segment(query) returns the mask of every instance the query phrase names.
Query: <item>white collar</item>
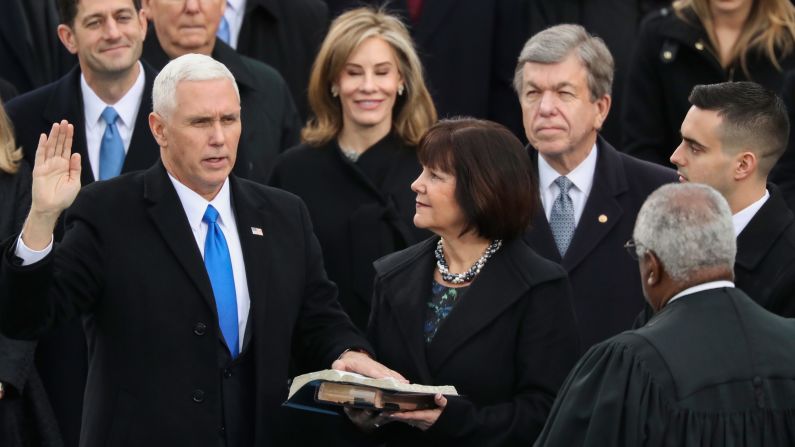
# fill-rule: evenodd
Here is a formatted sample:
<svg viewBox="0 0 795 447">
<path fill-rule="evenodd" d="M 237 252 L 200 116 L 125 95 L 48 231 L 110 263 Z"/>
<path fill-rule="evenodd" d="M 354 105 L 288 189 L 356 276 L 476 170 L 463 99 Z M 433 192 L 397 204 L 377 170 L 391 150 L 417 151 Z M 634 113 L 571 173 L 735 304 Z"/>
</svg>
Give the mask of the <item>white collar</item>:
<svg viewBox="0 0 795 447">
<path fill-rule="evenodd" d="M 668 305 L 675 300 L 680 298 L 684 296 L 707 290 L 715 289 L 720 288 L 733 288 L 736 286 L 733 282 L 725 280 L 720 280 L 716 281 L 712 281 L 700 284 L 686 289 L 678 293 L 671 298 L 665 305 Z"/>
<path fill-rule="evenodd" d="M 761 198 L 740 211 L 733 215 L 732 218 L 736 238 L 740 234 L 770 197 L 769 191 L 766 189 L 764 194 Z"/>
<path fill-rule="evenodd" d="M 576 167 L 566 175 L 566 176 L 578 190 L 584 193 L 586 197 L 589 195 L 593 182 L 597 158 L 597 145 L 595 143 L 587 157 Z M 539 177 L 539 183 L 542 188 L 551 188 L 557 178 L 561 176 L 539 153 L 538 159 Z"/>
<path fill-rule="evenodd" d="M 247 0 L 226 0 L 226 8 L 230 8 L 236 13 L 240 13 L 241 11 L 245 6 L 245 1 Z"/>
<path fill-rule="evenodd" d="M 212 201 L 208 201 L 200 195 L 183 184 L 169 173 L 168 175 L 176 191 L 187 217 L 189 224 L 194 231 L 198 231 L 207 208 L 211 204 L 219 212 L 219 224 L 224 224 L 228 225 L 232 222 L 234 222 L 233 217 L 229 185 L 229 179 L 227 178 L 218 193 Z"/>
<path fill-rule="evenodd" d="M 114 104 L 107 104 L 101 99 L 97 95 L 87 83 L 84 74 L 81 73 L 80 80 L 81 91 L 83 99 L 84 113 L 87 128 L 92 129 L 100 124 L 104 125 L 104 122 L 100 122 L 102 113 L 107 106 L 111 106 L 116 110 L 123 125 L 131 127 L 135 121 L 137 112 L 141 102 L 145 85 L 145 76 L 142 64 L 138 60 L 139 72 L 138 77 L 132 86 L 124 95 L 121 99 Z"/>
</svg>

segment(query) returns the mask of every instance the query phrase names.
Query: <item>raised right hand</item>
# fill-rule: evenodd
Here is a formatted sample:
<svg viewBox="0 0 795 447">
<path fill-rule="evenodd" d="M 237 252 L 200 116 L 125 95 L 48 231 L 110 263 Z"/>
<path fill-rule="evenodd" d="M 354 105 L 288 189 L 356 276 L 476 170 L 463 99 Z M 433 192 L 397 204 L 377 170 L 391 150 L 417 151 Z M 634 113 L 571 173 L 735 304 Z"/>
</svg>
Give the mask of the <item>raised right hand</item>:
<svg viewBox="0 0 795 447">
<path fill-rule="evenodd" d="M 48 136 L 42 133 L 39 139 L 32 176 L 32 198 L 31 209 L 23 230 L 23 240 L 29 248 L 36 250 L 46 247 L 51 239 L 51 235 L 60 214 L 73 203 L 80 189 L 81 160 L 80 155 L 71 153 L 74 130 L 73 125 L 64 120 L 59 123 L 54 123 Z"/>
</svg>

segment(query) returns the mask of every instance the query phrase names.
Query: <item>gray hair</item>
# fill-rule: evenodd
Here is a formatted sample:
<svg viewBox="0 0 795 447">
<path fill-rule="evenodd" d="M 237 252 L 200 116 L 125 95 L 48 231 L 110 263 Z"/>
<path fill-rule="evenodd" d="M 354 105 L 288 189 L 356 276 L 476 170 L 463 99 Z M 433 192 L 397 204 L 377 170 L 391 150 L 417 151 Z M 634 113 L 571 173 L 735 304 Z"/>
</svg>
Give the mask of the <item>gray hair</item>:
<svg viewBox="0 0 795 447">
<path fill-rule="evenodd" d="M 654 252 L 671 278 L 681 282 L 689 281 L 700 270 L 707 267 L 724 267 L 732 271 L 736 253 L 736 242 L 731 212 L 727 202 L 722 195 L 712 188 L 704 184 L 687 183 L 663 185 L 649 196 L 641 208 L 636 221 L 633 235 L 636 245 L 636 251 L 639 257 L 650 251 Z"/>
<path fill-rule="evenodd" d="M 159 73 L 155 78 L 152 91 L 153 111 L 162 116 L 168 116 L 176 108 L 176 91 L 178 83 L 182 81 L 203 81 L 221 79 L 229 79 L 233 84 L 238 101 L 240 100 L 240 94 L 234 77 L 227 67 L 223 64 L 206 55 L 194 54 L 185 54 L 170 61 Z"/>
<path fill-rule="evenodd" d="M 532 36 L 525 44 L 519 56 L 514 77 L 514 88 L 518 94 L 521 94 L 523 78 L 523 69 L 526 63 L 553 64 L 564 61 L 574 50 L 587 72 L 588 87 L 591 94 L 591 101 L 595 101 L 603 96 L 611 94 L 614 71 L 614 60 L 608 48 L 601 38 L 590 35 L 581 25 L 563 24 L 550 27 Z"/>
</svg>

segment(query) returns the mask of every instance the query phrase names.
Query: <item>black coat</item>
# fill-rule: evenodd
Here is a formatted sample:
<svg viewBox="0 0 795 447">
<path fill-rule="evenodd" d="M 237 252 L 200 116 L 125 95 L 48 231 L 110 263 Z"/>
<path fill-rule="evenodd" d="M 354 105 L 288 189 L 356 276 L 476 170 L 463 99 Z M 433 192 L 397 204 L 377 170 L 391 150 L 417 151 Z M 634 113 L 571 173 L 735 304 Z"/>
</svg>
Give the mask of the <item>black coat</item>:
<svg viewBox="0 0 795 447">
<path fill-rule="evenodd" d="M 277 71 L 262 62 L 241 55 L 218 38 L 211 55 L 216 60 L 224 64 L 234 76 L 241 96 L 241 112 L 242 132 L 239 142 L 236 162 L 233 172 L 238 176 L 263 184 L 267 181 L 276 156 L 284 150 L 298 143 L 301 123 L 290 93 L 284 80 Z M 160 45 L 152 25 L 145 41 L 142 58 L 159 71 L 169 62 L 169 58 Z"/>
<path fill-rule="evenodd" d="M 680 126 L 689 108 L 688 96 L 695 85 L 734 81 L 751 80 L 777 92 L 782 90 L 785 70 L 795 68 L 795 53 L 779 59 L 783 71 L 779 70 L 760 52 L 750 52 L 748 59 L 749 78 L 737 63 L 725 70 L 710 48 L 709 40 L 703 27 L 690 25 L 677 17 L 670 8 L 665 8 L 648 17 L 642 26 L 627 77 L 622 116 L 623 152 L 666 166 L 671 166 L 669 158 L 681 141 Z M 700 23 L 694 18 L 691 23 Z"/>
<path fill-rule="evenodd" d="M 17 144 L 21 146 L 26 160 L 33 167 L 39 134 L 48 133 L 53 123 L 65 119 L 74 125 L 75 129 L 72 152 L 81 154 L 81 184 L 85 186 L 95 181 L 88 154 L 85 131 L 85 118 L 80 80 L 81 71 L 78 65 L 59 80 L 15 98 L 5 106 L 14 127 Z M 37 349 L 36 360 L 44 385 L 48 392 L 67 446 L 76 446 L 80 432 L 82 403 L 87 371 L 85 336 L 78 322 L 74 321 L 41 340 Z M 148 116 L 152 109 L 152 87 L 156 73 L 148 64 L 142 63 L 144 70 L 144 88 L 129 147 L 122 169 L 122 173 L 150 168 L 159 158 L 159 147 L 151 133 L 148 122 Z M 64 234 L 63 218 L 54 232 L 56 240 L 60 240 Z"/>
<path fill-rule="evenodd" d="M 784 84 L 782 88 L 782 97 L 787 108 L 790 124 L 790 130 L 787 148 L 775 165 L 769 177 L 770 181 L 778 185 L 790 209 L 795 211 L 795 131 L 792 130 L 795 126 L 795 71 L 789 71 L 785 77 Z"/>
<path fill-rule="evenodd" d="M 237 51 L 242 54 L 261 61 L 271 66 L 278 71 L 287 83 L 302 120 L 306 120 L 308 113 L 307 88 L 312 65 L 329 25 L 328 8 L 322 0 L 291 0 L 287 1 L 269 0 L 247 0 L 243 20 L 237 42 Z"/>
<path fill-rule="evenodd" d="M 0 76 L 13 84 L 18 92 L 23 93 L 55 81 L 71 69 L 77 62 L 77 58 L 69 53 L 61 43 L 56 32 L 59 21 L 56 2 L 43 0 L 3 0 L 0 18 Z"/>
<path fill-rule="evenodd" d="M 6 395 L 0 402 L 0 445 L 7 447 L 43 446 L 50 447 L 62 446 L 63 442 L 48 398 L 34 363 L 35 342 L 8 339 L 0 335 L 0 382 L 4 383 Z M 18 172 L 12 175 L 0 171 L 0 241 L 20 231 L 28 212 L 31 196 L 31 168 L 23 161 Z"/>
<path fill-rule="evenodd" d="M 348 347 L 370 348 L 338 305 L 334 285 L 325 277 L 320 250 L 304 204 L 293 195 L 231 176 L 230 192 L 245 263 L 251 307 L 240 357 L 231 362 L 218 325 L 212 290 L 203 261 L 176 192 L 160 162 L 148 170 L 122 176 L 83 188 L 67 215 L 68 230 L 62 243 L 41 262 L 21 268 L 15 260 L 12 243 L 4 245 L 0 265 L 0 327 L 9 335 L 32 338 L 68 319 L 83 315 L 89 344 L 89 377 L 86 392 L 81 446 L 220 446 L 223 427 L 247 422 L 240 445 L 287 445 L 277 436 L 282 428 L 282 403 L 287 395 L 288 361 L 293 354 L 318 368 L 327 368 Z"/>
<path fill-rule="evenodd" d="M 490 259 L 450 314 L 442 323 L 430 344 L 425 344 L 423 329 L 435 265 L 434 251 L 438 238 L 434 237 L 377 261 L 375 265 L 377 272 L 372 314 L 368 328 L 368 336 L 380 360 L 412 382 L 435 385 L 454 385 L 462 398 L 451 397 L 436 423 L 425 433 L 397 421 L 383 427 L 383 435 L 388 445 L 427 446 L 451 445 L 460 446 L 491 446 L 530 445 L 540 432 L 559 387 L 580 353 L 571 301 L 571 290 L 564 271 L 558 266 L 540 257 L 521 240 L 509 241 Z"/>
<path fill-rule="evenodd" d="M 562 388 L 545 428 L 536 446 L 628 447 L 643 446 L 673 446 L 692 447 L 715 446 L 782 447 L 795 445 L 795 321 L 774 315 L 761 308 L 739 289 L 720 288 L 687 295 L 667 305 L 643 328 L 621 334 L 592 348 L 578 363 Z"/>
<path fill-rule="evenodd" d="M 643 308 L 645 301 L 642 294 L 637 262 L 631 259 L 622 246 L 631 238 L 638 211 L 648 195 L 660 186 L 678 180 L 674 171 L 620 153 L 600 137 L 597 142 L 598 150 L 593 186 L 567 252 L 562 259 L 555 244 L 549 224 L 541 207 L 524 238 L 539 254 L 562 265 L 569 275 L 573 290 L 573 297 L 581 343 L 586 348 L 630 328 L 635 318 Z M 537 162 L 536 152 L 530 151 L 533 162 Z"/>
<path fill-rule="evenodd" d="M 416 243 L 430 235 L 427 231 L 417 229 L 413 224 L 416 194 L 409 187 L 421 171 L 414 148 L 405 145 L 396 137 L 389 135 L 364 152 L 356 164 L 345 158 L 335 140 L 319 148 L 303 145 L 291 149 L 279 158 L 269 184 L 297 194 L 307 205 L 314 224 L 314 231 L 320 241 L 329 278 L 338 285 L 341 304 L 356 325 L 362 329 L 366 328 L 372 296 L 372 287 L 375 274 L 372 264 L 376 259 Z"/>
</svg>

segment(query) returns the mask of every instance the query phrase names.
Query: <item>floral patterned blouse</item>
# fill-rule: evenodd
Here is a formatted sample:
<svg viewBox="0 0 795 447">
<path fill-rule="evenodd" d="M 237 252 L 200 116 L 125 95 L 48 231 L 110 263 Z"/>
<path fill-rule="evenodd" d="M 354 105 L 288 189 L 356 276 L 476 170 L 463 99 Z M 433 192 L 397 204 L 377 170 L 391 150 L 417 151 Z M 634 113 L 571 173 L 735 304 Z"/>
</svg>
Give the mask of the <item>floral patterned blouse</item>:
<svg viewBox="0 0 795 447">
<path fill-rule="evenodd" d="M 450 313 L 456 304 L 461 298 L 469 287 L 464 287 L 454 288 L 443 285 L 433 280 L 431 289 L 432 293 L 431 300 L 427 303 L 426 318 L 424 326 L 424 336 L 426 343 L 430 343 L 438 330 L 443 321 Z"/>
</svg>

